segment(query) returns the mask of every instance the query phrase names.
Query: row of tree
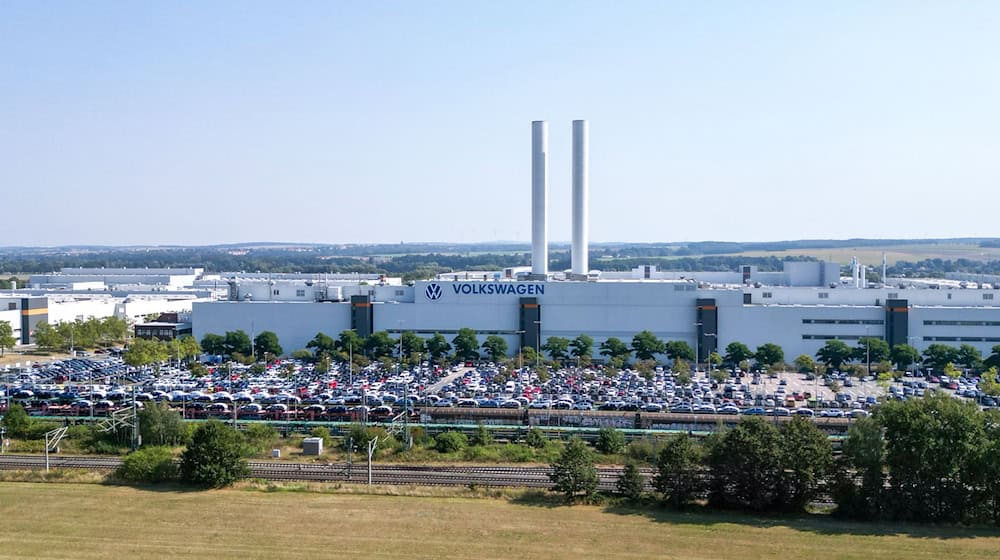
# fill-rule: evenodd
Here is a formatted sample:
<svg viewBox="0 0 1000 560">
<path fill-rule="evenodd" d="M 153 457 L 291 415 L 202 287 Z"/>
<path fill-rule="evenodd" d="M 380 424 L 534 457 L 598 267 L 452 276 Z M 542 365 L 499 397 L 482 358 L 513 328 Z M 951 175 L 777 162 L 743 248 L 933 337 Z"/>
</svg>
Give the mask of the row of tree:
<svg viewBox="0 0 1000 560">
<path fill-rule="evenodd" d="M 745 418 L 734 428 L 712 434 L 700 441 L 686 434 L 670 436 L 657 455 L 653 485 L 666 503 L 679 508 L 699 501 L 715 507 L 771 512 L 800 511 L 823 494 L 835 500 L 837 516 L 859 519 L 883 519 L 946 523 L 1000 524 L 1000 428 L 1000 413 L 934 392 L 926 398 L 884 403 L 873 416 L 853 423 L 836 459 L 828 437 L 809 421 L 799 417 L 778 427 L 759 418 Z M 552 480 L 556 489 L 572 499 L 590 496 L 598 491 L 593 452 L 580 440 L 569 443 L 553 466 Z M 634 498 L 644 494 L 642 480 L 634 466 L 626 469 L 619 483 L 619 492 Z"/>
<path fill-rule="evenodd" d="M 124 319 L 111 316 L 99 319 L 92 317 L 71 322 L 66 321 L 51 325 L 46 322 L 40 322 L 35 328 L 34 335 L 36 343 L 40 349 L 52 351 L 64 351 L 74 348 L 90 348 L 105 347 L 125 342 L 128 332 L 128 322 Z"/>
</svg>

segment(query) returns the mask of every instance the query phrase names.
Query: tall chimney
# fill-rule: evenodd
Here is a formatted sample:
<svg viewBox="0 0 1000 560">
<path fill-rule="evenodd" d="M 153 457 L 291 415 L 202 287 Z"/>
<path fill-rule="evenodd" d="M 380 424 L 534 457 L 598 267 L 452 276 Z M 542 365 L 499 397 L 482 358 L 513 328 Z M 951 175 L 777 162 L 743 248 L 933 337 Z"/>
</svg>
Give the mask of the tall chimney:
<svg viewBox="0 0 1000 560">
<path fill-rule="evenodd" d="M 548 142 L 547 123 L 543 121 L 532 121 L 532 275 L 539 276 L 546 276 L 548 272 L 547 220 L 548 176 L 547 170 Z"/>
<path fill-rule="evenodd" d="M 588 123 L 584 120 L 574 120 L 572 124 L 572 232 L 571 271 L 573 275 L 584 276 L 589 273 L 589 261 L 588 257 L 589 245 L 588 202 L 589 178 L 589 146 Z"/>
</svg>

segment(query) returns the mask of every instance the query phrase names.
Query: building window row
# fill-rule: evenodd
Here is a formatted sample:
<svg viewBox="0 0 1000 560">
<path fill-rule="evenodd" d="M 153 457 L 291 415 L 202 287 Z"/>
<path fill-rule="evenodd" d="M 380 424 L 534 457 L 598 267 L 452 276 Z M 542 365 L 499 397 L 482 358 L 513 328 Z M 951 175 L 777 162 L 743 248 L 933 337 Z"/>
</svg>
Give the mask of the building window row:
<svg viewBox="0 0 1000 560">
<path fill-rule="evenodd" d="M 926 326 L 1000 326 L 1000 321 L 972 321 L 964 320 L 966 321 L 958 320 L 953 321 L 947 320 L 924 320 L 923 323 Z"/>
<path fill-rule="evenodd" d="M 862 325 L 884 325 L 884 320 L 868 320 L 846 319 L 802 319 L 802 324 L 839 324 Z"/>
<path fill-rule="evenodd" d="M 836 335 L 814 334 L 802 334 L 802 340 L 859 340 L 865 336 L 863 335 Z"/>
<path fill-rule="evenodd" d="M 1000 342 L 1000 337 L 970 337 L 928 336 L 924 336 L 922 340 L 930 342 Z"/>
</svg>

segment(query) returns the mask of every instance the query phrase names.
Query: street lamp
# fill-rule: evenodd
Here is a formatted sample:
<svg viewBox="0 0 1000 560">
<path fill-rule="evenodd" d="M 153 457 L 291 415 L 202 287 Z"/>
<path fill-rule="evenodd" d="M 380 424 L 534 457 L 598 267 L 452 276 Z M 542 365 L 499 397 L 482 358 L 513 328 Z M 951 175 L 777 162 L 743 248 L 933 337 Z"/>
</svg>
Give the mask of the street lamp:
<svg viewBox="0 0 1000 560">
<path fill-rule="evenodd" d="M 541 320 L 535 320 L 534 323 L 536 326 L 536 368 L 540 367 L 540 357 L 541 351 L 540 344 L 540 340 Z"/>
</svg>

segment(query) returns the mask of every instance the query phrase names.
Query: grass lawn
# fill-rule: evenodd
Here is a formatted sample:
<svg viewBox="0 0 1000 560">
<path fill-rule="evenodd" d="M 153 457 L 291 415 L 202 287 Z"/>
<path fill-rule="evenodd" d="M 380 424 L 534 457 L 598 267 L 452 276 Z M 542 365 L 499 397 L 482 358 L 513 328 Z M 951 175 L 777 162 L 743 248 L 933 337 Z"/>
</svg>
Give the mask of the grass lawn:
<svg viewBox="0 0 1000 560">
<path fill-rule="evenodd" d="M 734 514 L 678 514 L 653 510 L 645 512 L 596 506 L 557 507 L 545 500 L 402 497 L 396 496 L 238 490 L 206 491 L 149 490 L 92 484 L 22 483 L 0 483 L 0 558 L 210 558 L 214 560 L 258 558 L 548 558 L 696 558 L 700 559 L 811 558 L 875 558 L 884 559 L 995 558 L 1000 548 L 1000 532 L 901 525 L 870 525 L 838 522 L 824 518 L 766 519 Z"/>
</svg>

